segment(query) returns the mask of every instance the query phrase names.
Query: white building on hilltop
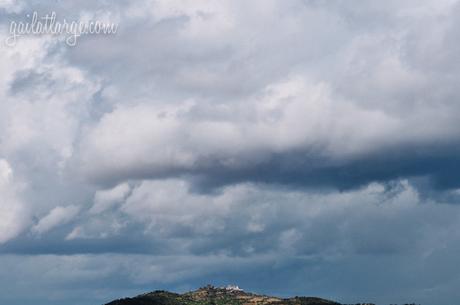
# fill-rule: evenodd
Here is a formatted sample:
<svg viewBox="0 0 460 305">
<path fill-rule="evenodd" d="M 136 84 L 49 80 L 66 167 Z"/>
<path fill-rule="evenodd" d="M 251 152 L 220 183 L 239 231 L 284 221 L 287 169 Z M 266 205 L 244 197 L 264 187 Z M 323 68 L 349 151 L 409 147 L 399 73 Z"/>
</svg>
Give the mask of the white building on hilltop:
<svg viewBox="0 0 460 305">
<path fill-rule="evenodd" d="M 242 291 L 244 290 L 238 287 L 240 286 L 234 285 L 228 285 L 224 288 L 227 290 L 234 291 Z"/>
</svg>

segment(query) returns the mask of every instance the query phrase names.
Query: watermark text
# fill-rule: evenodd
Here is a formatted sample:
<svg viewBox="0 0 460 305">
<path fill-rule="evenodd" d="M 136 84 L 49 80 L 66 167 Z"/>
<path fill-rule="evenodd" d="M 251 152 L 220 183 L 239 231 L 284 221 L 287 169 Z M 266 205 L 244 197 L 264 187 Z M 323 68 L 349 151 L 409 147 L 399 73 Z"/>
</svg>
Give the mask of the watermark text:
<svg viewBox="0 0 460 305">
<path fill-rule="evenodd" d="M 107 23 L 96 20 L 86 21 L 87 22 L 79 21 L 57 20 L 57 14 L 54 12 L 41 16 L 36 12 L 26 15 L 27 19 L 26 21 L 10 21 L 9 32 L 10 36 L 6 37 L 5 44 L 8 46 L 12 46 L 16 45 L 17 41 L 21 36 L 32 35 L 64 35 L 66 44 L 70 46 L 76 46 L 79 37 L 86 35 L 113 35 L 117 33 L 118 27 L 118 23 Z"/>
</svg>

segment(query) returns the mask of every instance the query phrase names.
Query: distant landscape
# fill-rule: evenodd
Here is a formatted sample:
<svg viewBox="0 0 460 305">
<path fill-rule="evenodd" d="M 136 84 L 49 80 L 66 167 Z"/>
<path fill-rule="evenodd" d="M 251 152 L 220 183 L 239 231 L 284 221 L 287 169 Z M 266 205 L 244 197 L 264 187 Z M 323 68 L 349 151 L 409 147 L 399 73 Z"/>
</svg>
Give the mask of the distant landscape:
<svg viewBox="0 0 460 305">
<path fill-rule="evenodd" d="M 282 298 L 246 292 L 237 286 L 231 285 L 224 287 L 215 287 L 211 285 L 207 285 L 194 291 L 187 292 L 182 294 L 161 290 L 154 291 L 149 293 L 142 294 L 132 298 L 126 298 L 115 300 L 104 305 L 376 305 L 372 303 L 343 304 L 332 300 L 328 300 L 316 297 L 297 296 L 289 298 Z M 411 303 L 406 305 L 421 305 L 419 304 Z"/>
</svg>

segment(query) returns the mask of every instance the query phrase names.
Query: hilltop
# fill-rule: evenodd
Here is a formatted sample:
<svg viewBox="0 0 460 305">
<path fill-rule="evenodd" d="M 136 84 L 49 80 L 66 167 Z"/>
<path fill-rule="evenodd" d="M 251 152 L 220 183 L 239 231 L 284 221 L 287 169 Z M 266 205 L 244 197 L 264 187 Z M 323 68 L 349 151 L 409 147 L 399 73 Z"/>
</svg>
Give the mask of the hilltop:
<svg viewBox="0 0 460 305">
<path fill-rule="evenodd" d="M 105 305 L 342 305 L 333 301 L 312 297 L 296 297 L 283 299 L 283 298 L 274 297 L 245 292 L 236 286 L 220 287 L 216 287 L 209 285 L 197 290 L 181 294 L 158 290 L 131 298 L 120 299 L 111 302 Z"/>
</svg>

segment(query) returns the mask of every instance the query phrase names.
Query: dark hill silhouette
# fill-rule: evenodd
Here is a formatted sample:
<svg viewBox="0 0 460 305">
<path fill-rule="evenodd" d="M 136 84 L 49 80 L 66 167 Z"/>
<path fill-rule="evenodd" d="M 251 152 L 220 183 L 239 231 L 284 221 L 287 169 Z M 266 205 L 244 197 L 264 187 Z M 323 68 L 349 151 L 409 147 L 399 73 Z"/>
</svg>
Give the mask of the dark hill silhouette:
<svg viewBox="0 0 460 305">
<path fill-rule="evenodd" d="M 131 298 L 120 299 L 111 302 L 105 305 L 342 305 L 333 301 L 312 297 L 295 297 L 286 299 L 244 292 L 236 287 L 219 288 L 209 285 L 200 289 L 182 294 L 173 293 L 165 291 L 156 291 L 144 294 Z"/>
</svg>

